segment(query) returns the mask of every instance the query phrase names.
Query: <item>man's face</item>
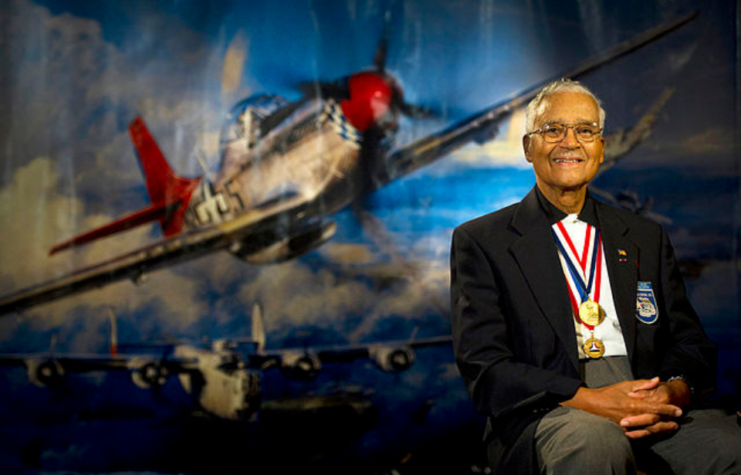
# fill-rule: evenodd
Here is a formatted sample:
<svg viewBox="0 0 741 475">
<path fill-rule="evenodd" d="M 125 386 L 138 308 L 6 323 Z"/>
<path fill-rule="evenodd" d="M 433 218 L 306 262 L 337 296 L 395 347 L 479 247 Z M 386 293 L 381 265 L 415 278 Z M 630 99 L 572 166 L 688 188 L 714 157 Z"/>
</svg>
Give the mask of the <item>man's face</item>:
<svg viewBox="0 0 741 475">
<path fill-rule="evenodd" d="M 577 190 L 585 186 L 595 175 L 604 158 L 604 139 L 601 135 L 591 142 L 579 142 L 573 129 L 569 128 L 564 139 L 556 143 L 547 143 L 539 133 L 523 137 L 526 159 L 532 163 L 538 185 L 544 193 Z M 535 130 L 547 124 L 558 123 L 570 124 L 599 122 L 599 109 L 594 100 L 585 94 L 574 92 L 559 92 L 545 98 L 546 109 L 535 120 Z"/>
</svg>

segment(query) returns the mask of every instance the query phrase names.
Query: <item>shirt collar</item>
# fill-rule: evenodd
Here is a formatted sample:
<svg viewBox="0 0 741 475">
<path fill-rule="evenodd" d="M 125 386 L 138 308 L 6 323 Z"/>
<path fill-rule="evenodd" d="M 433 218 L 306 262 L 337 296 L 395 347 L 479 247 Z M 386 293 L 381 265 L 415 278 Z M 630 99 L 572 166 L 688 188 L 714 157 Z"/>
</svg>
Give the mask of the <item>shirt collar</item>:
<svg viewBox="0 0 741 475">
<path fill-rule="evenodd" d="M 547 199 L 536 185 L 535 188 L 539 203 L 550 225 L 553 225 L 567 217 L 568 215 L 553 204 Z M 578 219 L 591 225 L 597 227 L 599 227 L 595 209 L 595 202 L 591 195 L 591 193 L 587 190 L 585 203 L 578 215 Z"/>
</svg>

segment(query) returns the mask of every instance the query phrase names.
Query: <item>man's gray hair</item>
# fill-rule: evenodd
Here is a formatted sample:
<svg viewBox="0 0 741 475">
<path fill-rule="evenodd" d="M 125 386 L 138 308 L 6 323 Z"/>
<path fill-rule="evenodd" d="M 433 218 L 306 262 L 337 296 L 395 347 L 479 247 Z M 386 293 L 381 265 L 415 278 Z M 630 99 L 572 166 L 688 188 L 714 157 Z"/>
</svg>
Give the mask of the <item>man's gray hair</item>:
<svg viewBox="0 0 741 475">
<path fill-rule="evenodd" d="M 545 100 L 548 96 L 562 92 L 575 92 L 584 94 L 592 98 L 599 108 L 599 128 L 604 129 L 606 113 L 602 107 L 601 102 L 587 87 L 576 81 L 566 78 L 552 82 L 542 88 L 538 94 L 531 100 L 527 107 L 525 116 L 526 132 L 532 132 L 535 128 L 535 124 L 536 118 L 542 114 L 545 110 L 546 105 Z"/>
</svg>

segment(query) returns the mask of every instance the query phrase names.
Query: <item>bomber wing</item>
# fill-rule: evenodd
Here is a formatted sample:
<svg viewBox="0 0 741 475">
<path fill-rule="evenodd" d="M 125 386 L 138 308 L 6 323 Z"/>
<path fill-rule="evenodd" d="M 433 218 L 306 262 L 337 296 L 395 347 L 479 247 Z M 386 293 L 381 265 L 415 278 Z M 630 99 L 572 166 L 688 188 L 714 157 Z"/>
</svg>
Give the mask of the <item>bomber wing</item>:
<svg viewBox="0 0 741 475">
<path fill-rule="evenodd" d="M 59 385 L 68 374 L 75 373 L 79 374 L 97 371 L 125 371 L 130 372 L 135 383 L 144 388 L 163 384 L 168 375 L 197 371 L 197 362 L 191 359 L 183 358 L 164 358 L 152 355 L 120 356 L 112 356 L 92 354 L 72 354 L 56 355 L 48 353 L 39 353 L 35 354 L 0 354 L 0 366 L 24 366 L 29 380 L 38 387 Z"/>
<path fill-rule="evenodd" d="M 136 359 L 141 359 L 145 357 L 150 357 L 166 368 L 170 374 L 175 374 L 195 370 L 196 361 L 188 359 L 168 358 L 161 361 L 158 355 L 110 356 L 94 354 L 67 354 L 55 356 L 44 353 L 36 354 L 0 354 L 0 366 L 27 366 L 28 361 L 40 360 L 58 362 L 67 373 L 83 373 L 97 371 L 131 370 L 131 362 Z"/>
<path fill-rule="evenodd" d="M 382 347 L 397 348 L 406 347 L 414 349 L 418 349 L 436 346 L 444 346 L 452 343 L 452 337 L 448 335 L 432 337 L 422 339 L 389 341 L 372 343 L 333 347 L 315 348 L 316 353 L 322 362 L 330 363 L 351 361 L 357 359 L 372 357 L 373 353 L 376 348 Z"/>
<path fill-rule="evenodd" d="M 315 346 L 304 348 L 282 349 L 250 354 L 248 358 L 250 366 L 263 369 L 278 367 L 289 376 L 302 379 L 314 377 L 325 363 L 337 363 L 348 362 L 360 359 L 371 359 L 381 370 L 393 372 L 403 371 L 411 367 L 415 360 L 414 350 L 428 347 L 452 345 L 452 336 L 446 335 L 442 336 L 417 339 L 387 341 L 353 345 L 321 346 Z"/>
<path fill-rule="evenodd" d="M 46 353 L 39 353 L 19 354 L 11 353 L 9 354 L 0 354 L 0 366 L 24 366 L 28 361 L 37 360 L 44 360 L 55 361 L 62 365 L 67 372 L 79 373 L 104 370 L 112 370 L 127 369 L 127 365 L 129 358 L 122 356 L 113 357 L 104 355 L 84 354 L 57 356 L 50 355 Z"/>
<path fill-rule="evenodd" d="M 385 164 L 385 168 L 375 183 L 379 187 L 408 174 L 449 154 L 473 141 L 482 144 L 492 139 L 498 134 L 498 124 L 517 108 L 527 104 L 544 85 L 563 77 L 577 78 L 593 71 L 600 67 L 652 42 L 693 20 L 698 14 L 692 13 L 679 18 L 662 23 L 638 35 L 619 44 L 611 49 L 589 58 L 573 69 L 561 73 L 528 87 L 511 97 L 453 125 L 442 131 L 420 139 L 391 152 Z M 633 141 L 639 140 L 641 134 L 637 134 Z M 665 94 L 664 103 L 670 94 Z M 652 121 L 645 125 L 650 128 Z M 658 107 L 664 106 L 662 101 Z"/>
</svg>

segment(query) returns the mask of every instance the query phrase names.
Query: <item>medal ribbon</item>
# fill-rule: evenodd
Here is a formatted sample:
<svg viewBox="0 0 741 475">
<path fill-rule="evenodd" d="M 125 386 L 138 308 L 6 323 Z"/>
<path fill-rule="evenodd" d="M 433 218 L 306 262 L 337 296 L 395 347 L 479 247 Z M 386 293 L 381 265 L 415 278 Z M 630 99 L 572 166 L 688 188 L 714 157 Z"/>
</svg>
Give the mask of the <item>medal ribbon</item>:
<svg viewBox="0 0 741 475">
<path fill-rule="evenodd" d="M 595 228 L 595 232 L 594 239 L 596 243 L 593 247 L 593 253 L 588 284 L 585 285 L 584 281 L 571 260 L 568 256 L 564 247 L 556 232 L 552 230 L 559 251 L 563 256 L 570 274 L 577 286 L 581 302 L 577 303 L 576 299 L 567 281 L 567 287 L 569 291 L 569 295 L 576 320 L 592 331 L 594 330 L 594 326 L 584 323 L 579 316 L 578 309 L 578 305 L 588 299 L 592 289 L 593 284 L 595 284 L 594 301 L 599 304 L 601 285 L 601 237 L 598 229 Z M 591 226 L 587 226 L 587 235 L 585 238 L 585 251 L 581 260 L 575 251 L 575 247 L 567 232 L 559 221 L 559 228 L 562 232 L 575 255 L 579 263 L 586 267 L 586 259 L 588 240 Z"/>
<path fill-rule="evenodd" d="M 587 227 L 583 250 L 581 259 L 578 253 L 573 242 L 570 237 L 562 222 L 558 221 L 557 225 L 559 229 L 564 236 L 566 241 L 577 260 L 579 262 L 583 272 L 586 273 L 587 252 L 590 240 L 590 235 L 592 226 L 588 225 Z"/>
</svg>

